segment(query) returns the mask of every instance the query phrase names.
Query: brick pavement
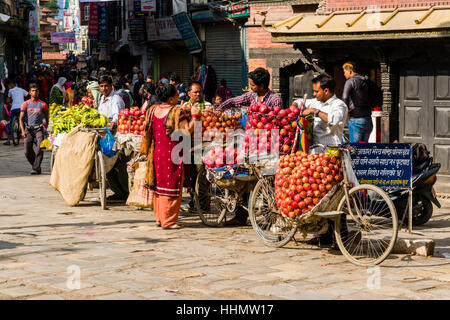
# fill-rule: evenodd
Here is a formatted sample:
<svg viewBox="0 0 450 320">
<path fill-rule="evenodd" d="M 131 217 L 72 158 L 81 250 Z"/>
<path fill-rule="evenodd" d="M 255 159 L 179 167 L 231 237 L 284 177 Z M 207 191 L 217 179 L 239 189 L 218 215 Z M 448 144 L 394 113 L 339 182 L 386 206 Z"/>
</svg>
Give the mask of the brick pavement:
<svg viewBox="0 0 450 320">
<path fill-rule="evenodd" d="M 78 207 L 67 207 L 58 194 L 49 185 L 49 153 L 45 154 L 43 175 L 29 176 L 30 169 L 23 156 L 22 149 L 0 145 L 0 299 L 263 299 L 449 299 L 450 259 L 442 257 L 444 253 L 450 254 L 450 205 L 437 211 L 430 222 L 415 230 L 419 237 L 430 237 L 436 240 L 435 256 L 427 258 L 418 256 L 392 255 L 380 266 L 380 287 L 368 288 L 372 274 L 365 268 L 352 265 L 338 252 L 293 242 L 280 249 L 266 247 L 258 239 L 251 227 L 225 228 L 210 228 L 203 226 L 198 216 L 182 214 L 179 221 L 186 227 L 181 230 L 163 230 L 156 227 L 152 212 L 114 204 L 108 211 L 102 211 L 96 202 L 84 202 Z M 88 192 L 87 200 L 98 196 L 94 193 Z M 80 281 L 79 289 L 75 280 L 79 270 Z M 399 237 L 409 237 L 404 232 Z"/>
</svg>

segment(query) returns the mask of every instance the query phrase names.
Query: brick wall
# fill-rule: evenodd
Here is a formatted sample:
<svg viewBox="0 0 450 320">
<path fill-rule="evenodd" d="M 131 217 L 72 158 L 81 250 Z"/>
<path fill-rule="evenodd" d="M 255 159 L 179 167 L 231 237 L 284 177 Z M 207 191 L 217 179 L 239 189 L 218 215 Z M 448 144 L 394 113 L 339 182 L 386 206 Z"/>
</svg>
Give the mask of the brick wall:
<svg viewBox="0 0 450 320">
<path fill-rule="evenodd" d="M 441 1 L 419 0 L 325 0 L 322 5 L 322 9 L 327 12 L 331 11 L 342 10 L 361 10 L 373 5 L 377 5 L 380 9 L 389 8 L 402 7 L 406 8 L 411 7 L 422 7 L 437 6 L 450 5 L 450 1 Z"/>
<path fill-rule="evenodd" d="M 247 44 L 249 49 L 248 70 L 251 71 L 258 67 L 264 67 L 271 73 L 271 81 L 270 85 L 272 89 L 274 76 L 272 67 L 268 65 L 268 60 L 275 50 L 282 48 L 285 49 L 293 49 L 292 45 L 281 43 L 271 43 L 271 34 L 260 27 L 256 26 L 250 26 L 247 30 Z M 291 17 L 294 15 L 292 6 L 288 5 L 282 6 L 252 6 L 250 11 L 251 17 L 247 20 L 251 24 L 260 24 L 263 19 L 263 17 L 257 13 L 259 12 L 267 11 L 266 20 L 268 22 L 279 22 Z M 267 58 L 253 57 L 252 50 L 255 49 L 264 49 L 267 54 Z M 274 86 L 278 88 L 278 85 Z"/>
</svg>

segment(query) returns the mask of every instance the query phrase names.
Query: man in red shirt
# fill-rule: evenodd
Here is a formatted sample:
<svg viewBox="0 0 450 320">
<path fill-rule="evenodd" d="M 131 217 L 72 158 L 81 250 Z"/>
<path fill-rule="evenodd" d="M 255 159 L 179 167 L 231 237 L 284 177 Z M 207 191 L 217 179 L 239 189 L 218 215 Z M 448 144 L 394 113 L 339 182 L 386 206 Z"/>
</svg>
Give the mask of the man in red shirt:
<svg viewBox="0 0 450 320">
<path fill-rule="evenodd" d="M 36 84 L 30 84 L 30 93 L 31 99 L 24 102 L 21 108 L 20 119 L 20 124 L 22 135 L 24 138 L 24 145 L 25 155 L 27 159 L 32 166 L 31 174 L 41 174 L 41 165 L 43 158 L 43 152 L 40 147 L 41 144 L 44 139 L 44 130 L 43 121 L 45 117 L 46 123 L 49 123 L 49 113 L 47 104 L 39 99 L 39 90 Z M 33 146 L 33 140 L 36 139 L 36 147 Z M 27 118 L 26 124 L 24 120 L 25 115 Z"/>
</svg>

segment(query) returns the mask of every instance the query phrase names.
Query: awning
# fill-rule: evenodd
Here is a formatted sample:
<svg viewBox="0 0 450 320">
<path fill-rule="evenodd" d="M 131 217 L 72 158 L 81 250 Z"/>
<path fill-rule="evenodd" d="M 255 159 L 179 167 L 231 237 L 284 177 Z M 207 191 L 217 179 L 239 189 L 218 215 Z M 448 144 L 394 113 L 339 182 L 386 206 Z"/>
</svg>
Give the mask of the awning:
<svg viewBox="0 0 450 320">
<path fill-rule="evenodd" d="M 273 42 L 293 43 L 298 42 L 342 41 L 353 40 L 375 40 L 394 39 L 431 38 L 450 37 L 450 9 L 431 8 L 422 10 L 414 10 L 398 9 L 388 12 L 368 12 L 364 11 L 359 13 L 333 13 L 329 15 L 297 15 L 274 25 L 270 28 L 266 28 L 263 21 L 263 26 L 267 31 L 271 32 Z"/>
<path fill-rule="evenodd" d="M 128 44 L 127 42 L 123 42 L 119 44 L 114 50 L 114 52 L 119 52 L 121 48 L 128 45 Z"/>
</svg>

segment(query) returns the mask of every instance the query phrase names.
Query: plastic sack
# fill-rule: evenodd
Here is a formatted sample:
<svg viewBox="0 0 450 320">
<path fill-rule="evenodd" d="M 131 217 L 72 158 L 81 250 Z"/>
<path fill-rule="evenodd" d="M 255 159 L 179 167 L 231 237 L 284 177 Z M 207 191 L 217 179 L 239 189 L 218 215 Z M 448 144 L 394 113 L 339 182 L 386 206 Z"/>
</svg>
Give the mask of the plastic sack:
<svg viewBox="0 0 450 320">
<path fill-rule="evenodd" d="M 112 134 L 108 127 L 107 130 L 107 132 L 104 138 L 99 141 L 100 146 L 103 154 L 104 154 L 108 157 L 111 157 L 115 155 L 119 150 L 113 150 L 115 142 L 116 141 L 114 136 Z"/>
</svg>

